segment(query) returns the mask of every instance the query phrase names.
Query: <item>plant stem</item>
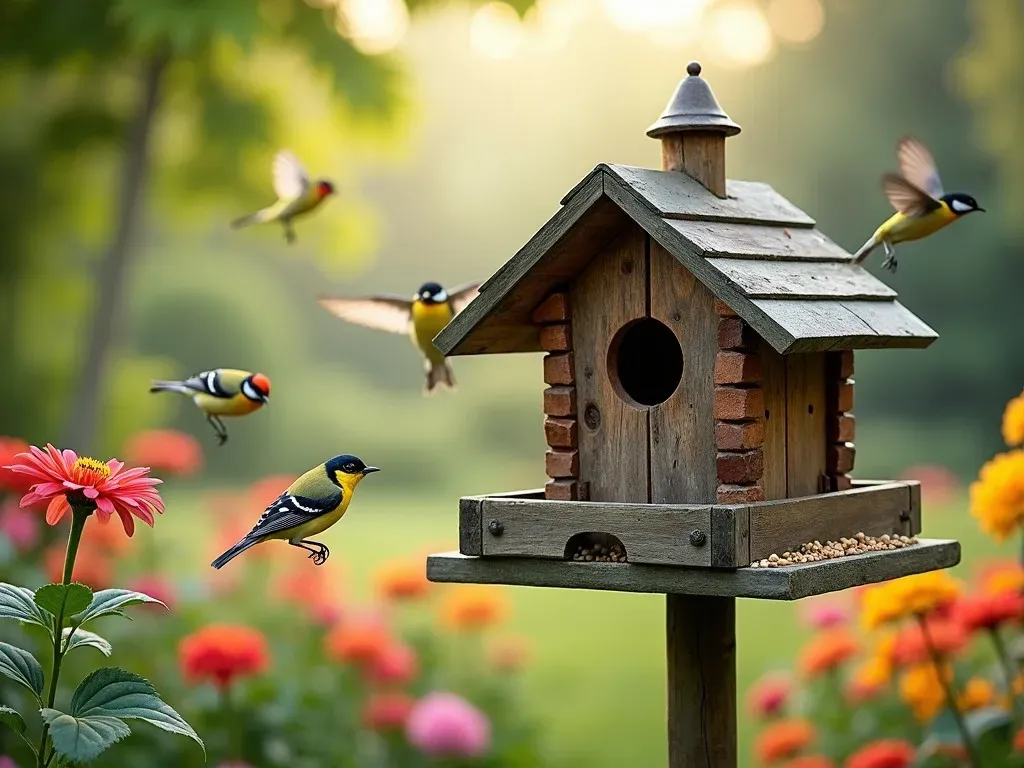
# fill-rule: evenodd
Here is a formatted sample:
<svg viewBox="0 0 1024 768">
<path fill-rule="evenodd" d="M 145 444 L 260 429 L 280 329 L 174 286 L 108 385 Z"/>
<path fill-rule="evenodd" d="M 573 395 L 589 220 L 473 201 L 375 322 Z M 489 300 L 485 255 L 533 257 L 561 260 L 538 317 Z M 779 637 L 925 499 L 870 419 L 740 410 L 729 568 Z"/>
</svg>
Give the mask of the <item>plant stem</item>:
<svg viewBox="0 0 1024 768">
<path fill-rule="evenodd" d="M 917 619 L 922 631 L 927 648 L 948 705 L 962 739 L 968 757 L 968 761 L 972 768 L 983 768 L 975 746 L 971 739 L 964 719 L 956 700 L 957 691 L 952 680 L 947 680 L 943 672 L 941 657 L 936 649 L 924 615 L 917 613 Z"/>
<path fill-rule="evenodd" d="M 75 562 L 85 524 L 94 509 L 91 504 L 87 505 L 72 504 L 72 524 L 67 546 L 63 573 L 62 584 L 67 585 L 71 582 Z M 63 656 L 62 646 L 63 642 L 64 611 L 63 605 L 54 621 L 53 658 L 46 707 L 53 708 Z M 55 757 L 53 752 L 46 758 L 48 729 L 48 724 L 43 724 L 38 754 L 38 768 L 46 768 Z"/>
<path fill-rule="evenodd" d="M 996 627 L 990 627 L 989 634 L 1004 671 L 1006 677 L 1007 693 L 1011 699 L 1014 717 L 1018 726 L 1024 723 L 1024 718 L 1020 710 L 1020 701 L 1014 690 L 1015 674 L 1005 644 Z"/>
</svg>

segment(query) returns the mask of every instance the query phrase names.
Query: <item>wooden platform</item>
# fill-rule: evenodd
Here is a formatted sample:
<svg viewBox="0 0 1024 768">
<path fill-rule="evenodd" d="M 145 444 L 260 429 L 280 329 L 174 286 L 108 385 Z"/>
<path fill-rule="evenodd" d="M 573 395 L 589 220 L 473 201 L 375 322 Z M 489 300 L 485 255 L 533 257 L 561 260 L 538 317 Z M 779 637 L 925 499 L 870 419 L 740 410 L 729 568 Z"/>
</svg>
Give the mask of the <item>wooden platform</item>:
<svg viewBox="0 0 1024 768">
<path fill-rule="evenodd" d="M 961 555 L 960 543 L 954 540 L 921 539 L 918 544 L 902 549 L 848 556 L 814 563 L 775 568 L 746 568 L 723 570 L 632 564 L 582 562 L 518 557 L 475 557 L 453 552 L 430 555 L 427 560 L 427 576 L 430 581 L 587 589 L 650 593 L 664 593 L 785 600 L 792 600 L 958 565 Z"/>
</svg>

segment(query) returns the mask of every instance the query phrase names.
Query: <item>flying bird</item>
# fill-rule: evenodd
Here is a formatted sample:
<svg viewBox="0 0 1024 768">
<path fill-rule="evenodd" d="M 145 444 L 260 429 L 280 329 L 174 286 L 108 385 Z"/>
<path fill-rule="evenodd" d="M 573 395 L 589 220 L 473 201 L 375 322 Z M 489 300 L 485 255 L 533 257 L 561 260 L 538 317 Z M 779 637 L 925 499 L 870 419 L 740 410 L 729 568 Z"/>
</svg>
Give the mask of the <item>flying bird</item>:
<svg viewBox="0 0 1024 768">
<path fill-rule="evenodd" d="M 291 545 L 307 550 L 315 565 L 321 565 L 328 559 L 330 552 L 326 545 L 306 538 L 321 533 L 339 521 L 347 510 L 356 486 L 368 474 L 379 471 L 378 467 L 368 466 L 354 455 L 345 454 L 336 456 L 300 476 L 266 508 L 251 531 L 237 543 L 210 563 L 217 570 L 251 547 L 272 539 L 284 539 Z"/>
<path fill-rule="evenodd" d="M 293 223 L 294 219 L 312 212 L 329 196 L 335 191 L 331 182 L 324 179 L 311 181 L 305 169 L 297 158 L 289 150 L 281 150 L 275 156 L 272 167 L 273 187 L 278 199 L 272 204 L 254 213 L 239 218 L 231 222 L 232 229 L 237 229 L 254 224 L 278 221 L 283 225 L 286 239 L 289 244 L 294 243 L 296 239 Z"/>
<path fill-rule="evenodd" d="M 888 173 L 883 176 L 883 191 L 897 212 L 884 222 L 854 255 L 850 265 L 858 265 L 879 245 L 883 246 L 886 256 L 881 264 L 894 273 L 897 268 L 894 244 L 920 239 L 932 234 L 972 211 L 984 211 L 971 195 L 960 192 L 945 193 L 937 167 L 929 150 L 919 140 L 905 136 L 898 144 L 897 154 L 901 174 Z"/>
<path fill-rule="evenodd" d="M 480 282 L 462 284 L 449 292 L 437 282 L 427 282 L 420 287 L 410 300 L 401 296 L 384 295 L 353 299 L 322 296 L 317 300 L 325 309 L 341 319 L 367 327 L 394 333 L 409 334 L 414 345 L 424 358 L 426 379 L 424 392 L 429 395 L 440 383 L 455 390 L 455 382 L 452 370 L 442 353 L 433 346 L 432 341 L 442 329 L 478 295 Z"/>
<path fill-rule="evenodd" d="M 206 419 L 214 429 L 218 444 L 223 445 L 229 437 L 221 418 L 227 416 L 244 416 L 256 411 L 269 401 L 271 385 L 268 377 L 264 374 L 235 369 L 221 368 L 198 373 L 182 381 L 152 381 L 150 392 L 174 392 L 188 396 L 198 408 L 206 414 Z"/>
</svg>

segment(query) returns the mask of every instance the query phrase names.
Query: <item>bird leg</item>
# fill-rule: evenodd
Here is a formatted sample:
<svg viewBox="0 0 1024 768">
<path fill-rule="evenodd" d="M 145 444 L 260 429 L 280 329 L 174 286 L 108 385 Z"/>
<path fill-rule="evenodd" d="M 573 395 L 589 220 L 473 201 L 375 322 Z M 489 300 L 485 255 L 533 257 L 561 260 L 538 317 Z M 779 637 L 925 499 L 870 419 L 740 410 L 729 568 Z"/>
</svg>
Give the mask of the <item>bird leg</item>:
<svg viewBox="0 0 1024 768">
<path fill-rule="evenodd" d="M 882 267 L 888 269 L 894 273 L 897 271 L 897 262 L 895 252 L 895 247 L 887 241 L 883 241 L 883 245 L 886 256 L 882 263 Z"/>
<path fill-rule="evenodd" d="M 213 414 L 207 414 L 207 420 L 214 429 L 218 445 L 224 445 L 228 438 L 227 430 L 220 418 Z"/>
<path fill-rule="evenodd" d="M 296 240 L 296 234 L 293 228 L 292 224 L 290 220 L 283 221 L 286 241 L 289 244 L 294 244 Z"/>
<path fill-rule="evenodd" d="M 321 565 L 328 559 L 330 552 L 327 546 L 321 543 L 306 539 L 295 542 L 290 542 L 294 546 L 302 548 L 310 552 L 309 558 L 312 559 L 315 565 Z"/>
</svg>

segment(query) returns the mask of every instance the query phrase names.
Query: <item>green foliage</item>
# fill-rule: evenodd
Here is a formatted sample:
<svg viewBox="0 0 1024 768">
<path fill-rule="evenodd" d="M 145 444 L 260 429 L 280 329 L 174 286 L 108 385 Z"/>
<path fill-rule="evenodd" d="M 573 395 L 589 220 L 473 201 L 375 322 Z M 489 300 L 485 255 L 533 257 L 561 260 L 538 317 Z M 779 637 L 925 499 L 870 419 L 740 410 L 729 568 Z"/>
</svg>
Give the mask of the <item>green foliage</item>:
<svg viewBox="0 0 1024 768">
<path fill-rule="evenodd" d="M 130 31 L 130 37 L 145 46 L 158 46 L 168 42 L 176 54 L 189 55 L 214 36 L 225 36 L 247 47 L 259 31 L 260 23 L 259 3 L 242 0 L 151 0 L 141 3 L 130 0 L 111 0 L 110 19 L 119 24 L 124 24 Z"/>
<path fill-rule="evenodd" d="M 42 708 L 41 713 L 44 721 L 49 727 L 54 748 L 57 754 L 69 760 L 77 762 L 90 762 L 115 743 L 131 734 L 130 728 L 121 720 L 113 716 L 73 716 L 51 708 Z"/>
<path fill-rule="evenodd" d="M 44 679 L 44 674 L 40 664 L 31 653 L 15 646 L 0 642 L 0 673 L 23 686 L 33 692 L 40 701 L 43 693 Z"/>
<path fill-rule="evenodd" d="M 26 725 L 24 720 L 20 713 L 8 706 L 0 706 L 0 722 L 6 725 L 10 728 L 17 734 L 21 735 L 26 732 Z"/>
<path fill-rule="evenodd" d="M 68 584 L 50 584 L 39 588 L 34 595 L 34 602 L 41 608 L 47 611 L 54 617 L 68 617 L 81 612 L 90 607 L 93 601 L 93 592 L 89 587 L 78 583 Z"/>
<path fill-rule="evenodd" d="M 82 613 L 73 617 L 72 621 L 74 626 L 79 627 L 102 616 L 115 615 L 130 619 L 121 609 L 128 606 L 145 603 L 154 604 L 166 607 L 161 601 L 140 592 L 123 589 L 106 589 L 95 592 L 92 601 Z"/>
<path fill-rule="evenodd" d="M 63 636 L 64 640 L 63 651 L 66 655 L 71 650 L 78 647 L 91 647 L 97 649 L 106 656 L 110 656 L 112 652 L 112 647 L 110 643 L 102 637 L 92 632 L 79 628 L 66 627 L 63 631 Z"/>
<path fill-rule="evenodd" d="M 34 592 L 29 589 L 6 583 L 0 583 L 0 618 L 8 618 L 43 627 L 52 635 L 52 620 L 34 600 Z"/>
</svg>

